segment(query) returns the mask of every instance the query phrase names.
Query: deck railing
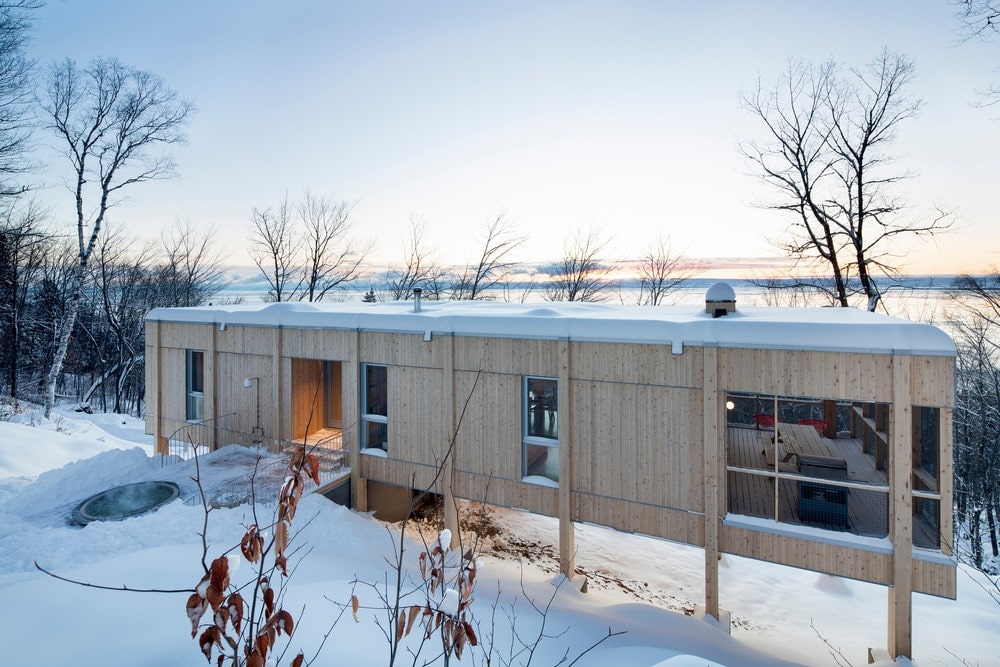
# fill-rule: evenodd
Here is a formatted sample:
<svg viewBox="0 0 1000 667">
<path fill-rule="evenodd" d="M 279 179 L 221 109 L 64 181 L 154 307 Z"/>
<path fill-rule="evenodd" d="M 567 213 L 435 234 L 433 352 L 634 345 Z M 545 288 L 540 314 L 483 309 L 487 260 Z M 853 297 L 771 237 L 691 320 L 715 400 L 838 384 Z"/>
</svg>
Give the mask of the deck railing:
<svg viewBox="0 0 1000 667">
<path fill-rule="evenodd" d="M 285 479 L 289 457 L 297 449 L 305 445 L 309 452 L 318 456 L 320 485 L 314 488 L 323 488 L 351 473 L 346 463 L 347 455 L 340 432 L 328 432 L 322 437 L 293 440 L 278 440 L 266 438 L 259 432 L 244 432 L 224 427 L 226 420 L 234 413 L 187 424 L 174 431 L 168 439 L 168 456 L 160 458 L 163 466 L 189 459 L 195 456 L 206 456 L 211 452 L 212 430 L 215 430 L 216 449 L 233 444 L 260 450 L 263 455 L 249 478 L 243 469 L 230 478 L 203 489 L 208 503 L 212 507 L 235 506 L 249 501 L 252 497 L 259 501 L 269 502 L 277 499 L 278 490 Z M 201 504 L 201 498 L 198 493 L 184 499 L 185 504 Z"/>
</svg>

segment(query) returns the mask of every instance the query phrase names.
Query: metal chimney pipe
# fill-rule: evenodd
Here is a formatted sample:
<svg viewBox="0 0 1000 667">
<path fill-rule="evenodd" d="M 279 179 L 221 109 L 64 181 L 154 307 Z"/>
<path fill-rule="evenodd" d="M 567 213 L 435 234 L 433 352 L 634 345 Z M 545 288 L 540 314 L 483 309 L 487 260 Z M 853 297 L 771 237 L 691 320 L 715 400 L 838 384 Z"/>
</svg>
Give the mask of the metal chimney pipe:
<svg viewBox="0 0 1000 667">
<path fill-rule="evenodd" d="M 414 308 L 413 312 L 417 313 L 421 312 L 421 302 L 422 288 L 413 288 Z"/>
</svg>

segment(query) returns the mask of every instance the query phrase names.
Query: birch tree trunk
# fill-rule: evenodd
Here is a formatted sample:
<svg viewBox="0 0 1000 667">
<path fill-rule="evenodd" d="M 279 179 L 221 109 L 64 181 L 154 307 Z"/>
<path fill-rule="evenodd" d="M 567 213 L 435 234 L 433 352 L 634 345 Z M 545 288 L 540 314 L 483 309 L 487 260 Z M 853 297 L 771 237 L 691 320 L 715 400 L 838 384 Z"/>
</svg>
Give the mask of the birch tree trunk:
<svg viewBox="0 0 1000 667">
<path fill-rule="evenodd" d="M 55 392 L 78 313 L 87 278 L 87 265 L 95 246 L 108 210 L 125 187 L 174 175 L 174 164 L 169 155 L 153 153 L 155 148 L 184 141 L 183 128 L 193 109 L 192 103 L 182 100 L 154 74 L 125 65 L 114 59 L 96 59 L 83 69 L 70 59 L 53 64 L 49 69 L 42 109 L 48 126 L 61 141 L 75 175 L 76 220 L 79 255 L 71 280 L 70 301 L 58 330 L 58 343 L 46 381 L 45 417 L 49 417 L 55 402 Z"/>
</svg>

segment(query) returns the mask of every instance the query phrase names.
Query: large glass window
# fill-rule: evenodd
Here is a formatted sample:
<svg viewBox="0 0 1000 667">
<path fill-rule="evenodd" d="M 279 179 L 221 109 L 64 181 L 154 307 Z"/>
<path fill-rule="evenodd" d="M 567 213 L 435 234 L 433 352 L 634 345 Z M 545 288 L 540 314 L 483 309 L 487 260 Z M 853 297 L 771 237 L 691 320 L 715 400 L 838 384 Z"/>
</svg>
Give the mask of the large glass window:
<svg viewBox="0 0 1000 667">
<path fill-rule="evenodd" d="M 523 383 L 523 441 L 522 445 L 523 476 L 528 477 L 543 478 L 555 483 L 559 482 L 558 439 L 558 381 L 554 378 L 525 377 Z"/>
<path fill-rule="evenodd" d="M 363 448 L 387 450 L 387 407 L 388 403 L 387 380 L 387 367 L 383 365 L 362 364 L 362 394 L 361 398 L 362 410 L 362 431 L 361 435 Z"/>
<path fill-rule="evenodd" d="M 939 409 L 934 407 L 914 406 L 913 411 L 912 445 L 913 487 L 913 539 L 915 547 L 940 548 L 940 524 L 939 454 L 940 436 Z"/>
<path fill-rule="evenodd" d="M 819 398 L 730 393 L 727 397 L 727 453 L 728 513 L 755 517 L 865 536 L 884 537 L 888 535 L 888 482 L 887 457 L 889 438 L 885 430 L 888 406 L 872 403 L 855 403 Z"/>
<path fill-rule="evenodd" d="M 201 421 L 204 417 L 204 352 L 199 350 L 186 350 L 186 420 L 191 421 Z"/>
</svg>

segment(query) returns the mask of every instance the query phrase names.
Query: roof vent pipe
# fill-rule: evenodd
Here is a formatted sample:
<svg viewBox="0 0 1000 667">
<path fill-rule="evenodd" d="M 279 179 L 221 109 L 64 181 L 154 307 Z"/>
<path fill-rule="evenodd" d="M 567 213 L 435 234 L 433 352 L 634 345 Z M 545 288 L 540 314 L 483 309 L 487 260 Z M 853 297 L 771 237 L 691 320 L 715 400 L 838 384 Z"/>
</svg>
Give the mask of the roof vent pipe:
<svg viewBox="0 0 1000 667">
<path fill-rule="evenodd" d="M 422 288 L 413 288 L 414 307 L 413 312 L 417 313 L 421 312 L 421 302 Z"/>
<path fill-rule="evenodd" d="M 735 312 L 736 306 L 735 292 L 731 286 L 725 282 L 717 282 L 710 286 L 706 293 L 706 312 L 717 318 Z"/>
</svg>

